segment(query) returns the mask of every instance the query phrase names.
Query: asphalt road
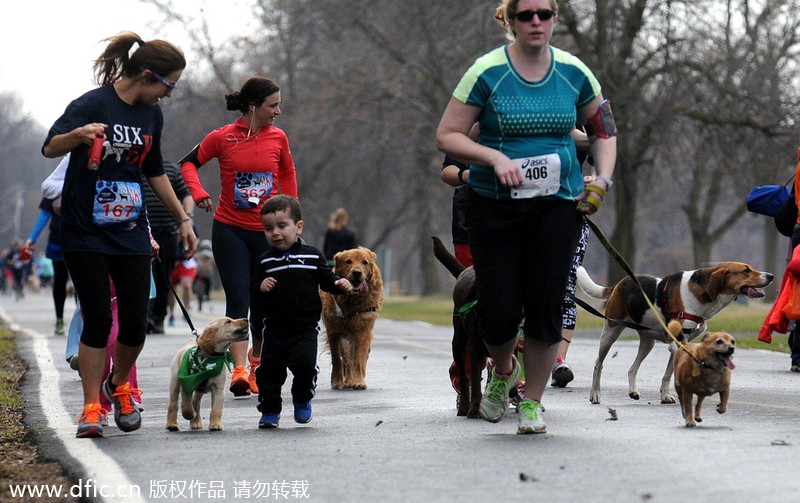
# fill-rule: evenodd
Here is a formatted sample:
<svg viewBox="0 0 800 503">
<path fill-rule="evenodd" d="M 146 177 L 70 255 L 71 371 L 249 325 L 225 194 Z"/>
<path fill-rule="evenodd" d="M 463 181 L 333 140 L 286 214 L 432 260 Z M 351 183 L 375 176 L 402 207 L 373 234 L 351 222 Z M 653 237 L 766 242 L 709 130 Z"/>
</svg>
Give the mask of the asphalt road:
<svg viewBox="0 0 800 503">
<path fill-rule="evenodd" d="M 23 382 L 26 421 L 46 456 L 57 459 L 81 481 L 84 495 L 98 495 L 96 501 L 282 501 L 357 502 L 461 501 L 656 502 L 795 502 L 800 500 L 797 458 L 800 451 L 800 374 L 789 372 L 789 355 L 757 350 L 737 350 L 728 413 L 715 413 L 716 396 L 704 403 L 705 420 L 698 428 L 685 429 L 678 405 L 659 404 L 658 387 L 668 355 L 666 346 L 658 345 L 639 371 L 640 401 L 627 397 L 627 370 L 635 355 L 637 342 L 618 341 L 605 363 L 602 404 L 593 406 L 588 399 L 598 334 L 578 333 L 567 357 L 577 377 L 566 389 L 549 389 L 544 397 L 548 434 L 517 436 L 515 413 L 497 424 L 455 416 L 455 396 L 448 379 L 450 328 L 380 319 L 369 362 L 366 391 L 335 391 L 330 388 L 330 356 L 320 353 L 320 376 L 312 423 L 303 426 L 293 422 L 288 384 L 283 397 L 289 405 L 277 430 L 257 430 L 256 398 L 226 398 L 223 432 L 189 431 L 188 422 L 180 418 L 181 432 L 165 431 L 170 360 L 191 335 L 182 320 L 165 335 L 149 336 L 139 362 L 139 377 L 144 399 L 143 428 L 125 435 L 111 424 L 104 439 L 75 439 L 76 417 L 81 408 L 80 381 L 63 359 L 65 338 L 52 335 L 53 318 L 50 298 L 42 292 L 16 302 L 12 296 L 0 296 L 0 317 L 20 331 L 18 350 L 30 367 Z M 211 311 L 191 315 L 199 327 L 224 310 L 220 304 L 211 304 Z M 202 408 L 207 429 L 208 399 Z M 610 420 L 609 407 L 616 409 L 617 420 Z"/>
</svg>

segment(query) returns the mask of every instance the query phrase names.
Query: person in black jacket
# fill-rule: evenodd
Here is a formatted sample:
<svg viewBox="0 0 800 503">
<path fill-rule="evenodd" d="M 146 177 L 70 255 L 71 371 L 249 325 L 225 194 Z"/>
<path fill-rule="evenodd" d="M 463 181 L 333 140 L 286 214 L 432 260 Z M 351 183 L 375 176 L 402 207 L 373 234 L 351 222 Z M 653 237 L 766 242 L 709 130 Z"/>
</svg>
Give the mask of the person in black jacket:
<svg viewBox="0 0 800 503">
<path fill-rule="evenodd" d="M 350 293 L 353 288 L 349 281 L 336 275 L 327 264 L 323 253 L 299 239 L 303 228 L 300 203 L 296 198 L 283 194 L 268 199 L 261 208 L 261 218 L 270 249 L 261 256 L 251 287 L 252 295 L 260 304 L 264 319 L 264 327 L 260 363 L 256 370 L 256 381 L 259 392 L 258 409 L 262 414 L 258 428 L 277 428 L 282 407 L 281 389 L 286 379 L 288 369 L 293 373 L 292 394 L 295 422 L 308 423 L 312 418 L 311 401 L 315 393 L 317 373 L 318 327 L 322 309 L 319 289 L 333 293 Z"/>
<path fill-rule="evenodd" d="M 347 211 L 343 208 L 339 208 L 330 215 L 329 221 L 329 225 L 324 238 L 323 251 L 329 265 L 333 266 L 333 259 L 336 253 L 359 247 L 356 233 L 347 226 L 349 218 Z"/>
</svg>

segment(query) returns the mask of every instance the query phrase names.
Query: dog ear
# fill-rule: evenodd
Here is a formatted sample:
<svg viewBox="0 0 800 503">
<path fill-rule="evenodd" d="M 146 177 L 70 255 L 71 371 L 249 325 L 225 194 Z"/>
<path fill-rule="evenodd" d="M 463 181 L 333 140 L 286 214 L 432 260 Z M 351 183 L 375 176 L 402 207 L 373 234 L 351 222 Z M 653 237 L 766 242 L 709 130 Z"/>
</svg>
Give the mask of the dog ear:
<svg viewBox="0 0 800 503">
<path fill-rule="evenodd" d="M 716 299 L 722 291 L 725 283 L 725 279 L 728 273 L 728 268 L 719 268 L 712 273 L 709 279 L 707 291 L 711 299 L 712 300 Z"/>
</svg>

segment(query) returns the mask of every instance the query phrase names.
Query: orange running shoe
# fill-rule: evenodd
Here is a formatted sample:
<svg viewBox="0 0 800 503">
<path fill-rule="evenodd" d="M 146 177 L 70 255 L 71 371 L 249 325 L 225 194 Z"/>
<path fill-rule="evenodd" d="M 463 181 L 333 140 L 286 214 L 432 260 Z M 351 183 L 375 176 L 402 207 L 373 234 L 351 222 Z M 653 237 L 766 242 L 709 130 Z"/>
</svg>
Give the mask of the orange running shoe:
<svg viewBox="0 0 800 503">
<path fill-rule="evenodd" d="M 246 396 L 250 394 L 250 386 L 244 366 L 239 365 L 234 367 L 231 377 L 230 391 L 237 397 L 242 396 Z"/>
<path fill-rule="evenodd" d="M 256 369 L 260 363 L 260 358 L 253 358 L 253 351 L 251 347 L 248 352 L 248 356 L 249 366 L 248 373 L 249 371 L 248 380 L 251 394 L 258 394 L 258 389 L 256 379 Z"/>
<path fill-rule="evenodd" d="M 78 417 L 78 427 L 76 435 L 77 438 L 103 438 L 103 427 L 102 423 L 107 415 L 107 411 L 98 403 L 86 404 L 83 411 Z"/>
</svg>

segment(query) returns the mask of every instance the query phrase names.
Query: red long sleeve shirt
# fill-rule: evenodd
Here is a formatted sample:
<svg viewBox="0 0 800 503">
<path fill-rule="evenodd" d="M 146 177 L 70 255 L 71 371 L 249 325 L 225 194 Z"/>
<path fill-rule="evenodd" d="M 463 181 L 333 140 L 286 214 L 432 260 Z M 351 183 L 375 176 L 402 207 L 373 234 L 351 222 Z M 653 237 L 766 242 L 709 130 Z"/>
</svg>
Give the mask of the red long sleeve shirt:
<svg viewBox="0 0 800 503">
<path fill-rule="evenodd" d="M 257 133 L 250 132 L 248 126 L 239 118 L 235 122 L 210 132 L 199 145 L 197 158 L 201 166 L 213 158 L 219 159 L 220 169 L 221 191 L 213 219 L 226 224 L 254 231 L 263 231 L 260 215 L 260 207 L 269 197 L 281 193 L 298 197 L 295 167 L 286 133 L 275 126 L 264 127 Z M 211 197 L 203 188 L 198 176 L 198 167 L 191 162 L 184 162 L 181 166 L 181 172 L 195 202 Z"/>
</svg>

